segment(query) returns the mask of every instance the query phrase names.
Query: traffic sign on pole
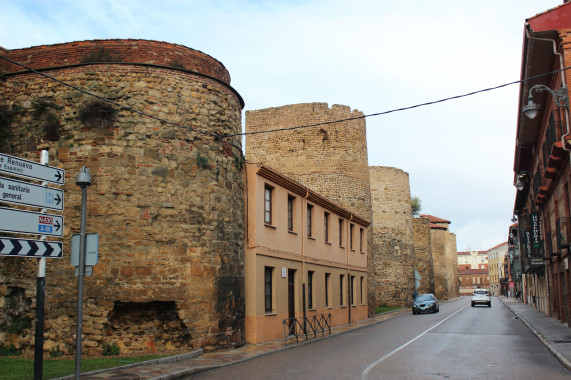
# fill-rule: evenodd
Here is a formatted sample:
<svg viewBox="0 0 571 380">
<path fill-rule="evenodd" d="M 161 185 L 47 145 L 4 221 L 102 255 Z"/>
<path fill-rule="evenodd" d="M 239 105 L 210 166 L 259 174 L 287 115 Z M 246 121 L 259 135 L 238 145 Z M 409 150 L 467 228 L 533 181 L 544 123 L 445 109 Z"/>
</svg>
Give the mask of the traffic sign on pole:
<svg viewBox="0 0 571 380">
<path fill-rule="evenodd" d="M 46 241 L 12 238 L 4 237 L 0 237 L 0 256 L 34 257 L 55 258 L 63 258 L 63 246 L 62 242 L 52 241 Z"/>
<path fill-rule="evenodd" d="M 30 179 L 34 179 L 42 181 L 46 181 L 54 184 L 63 185 L 65 180 L 65 171 L 59 168 L 46 165 L 20 158 L 0 153 L 0 171 L 16 176 Z"/>
<path fill-rule="evenodd" d="M 0 207 L 0 231 L 37 235 L 59 236 L 63 236 L 63 227 L 64 223 L 63 216 L 57 215 L 45 214 L 37 212 Z"/>
<path fill-rule="evenodd" d="M 64 207 L 64 191 L 60 189 L 47 187 L 33 184 L 29 182 L 25 182 L 6 178 L 0 177 L 0 201 L 4 202 L 51 209 L 63 211 Z"/>
</svg>

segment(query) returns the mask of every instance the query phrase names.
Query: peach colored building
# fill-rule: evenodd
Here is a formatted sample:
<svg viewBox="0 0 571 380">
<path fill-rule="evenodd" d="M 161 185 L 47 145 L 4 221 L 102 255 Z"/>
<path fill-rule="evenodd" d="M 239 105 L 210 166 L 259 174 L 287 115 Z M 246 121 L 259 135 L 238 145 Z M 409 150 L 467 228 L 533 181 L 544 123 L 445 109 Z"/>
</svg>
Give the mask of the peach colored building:
<svg viewBox="0 0 571 380">
<path fill-rule="evenodd" d="M 299 183 L 262 164 L 246 163 L 246 218 L 245 289 L 246 301 L 245 340 L 251 344 L 283 338 L 285 318 L 298 318 L 301 322 L 304 316 L 331 314 L 331 326 L 340 325 L 367 318 L 367 237 L 369 221 L 341 207 Z"/>
</svg>

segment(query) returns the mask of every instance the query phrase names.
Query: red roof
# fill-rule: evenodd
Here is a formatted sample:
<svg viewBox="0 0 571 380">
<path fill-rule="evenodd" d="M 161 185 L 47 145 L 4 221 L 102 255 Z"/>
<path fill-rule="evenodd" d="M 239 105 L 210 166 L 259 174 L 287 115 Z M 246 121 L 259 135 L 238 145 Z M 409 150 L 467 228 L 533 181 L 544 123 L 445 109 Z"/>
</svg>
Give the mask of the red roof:
<svg viewBox="0 0 571 380">
<path fill-rule="evenodd" d="M 450 224 L 451 222 L 447 220 L 436 217 L 431 215 L 423 214 L 419 216 L 423 218 L 429 219 L 431 223 L 445 223 Z"/>
<path fill-rule="evenodd" d="M 551 30 L 571 29 L 571 3 L 565 3 L 563 4 L 527 19 L 528 22 L 533 32 L 539 32 Z"/>
</svg>

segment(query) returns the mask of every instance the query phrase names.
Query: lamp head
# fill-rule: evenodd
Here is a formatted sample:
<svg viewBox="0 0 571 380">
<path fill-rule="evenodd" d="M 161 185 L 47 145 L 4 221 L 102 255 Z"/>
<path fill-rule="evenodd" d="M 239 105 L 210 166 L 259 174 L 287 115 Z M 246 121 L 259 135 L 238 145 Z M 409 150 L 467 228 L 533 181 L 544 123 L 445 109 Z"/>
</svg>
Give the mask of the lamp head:
<svg viewBox="0 0 571 380">
<path fill-rule="evenodd" d="M 531 93 L 530 94 L 528 98 L 528 102 L 527 105 L 523 107 L 522 111 L 529 119 L 533 119 L 537 116 L 538 112 L 540 109 L 539 105 L 534 103 L 533 100 Z"/>
<path fill-rule="evenodd" d="M 76 184 L 81 187 L 85 188 L 91 185 L 91 182 L 90 169 L 84 166 L 80 170 L 76 177 Z"/>
</svg>

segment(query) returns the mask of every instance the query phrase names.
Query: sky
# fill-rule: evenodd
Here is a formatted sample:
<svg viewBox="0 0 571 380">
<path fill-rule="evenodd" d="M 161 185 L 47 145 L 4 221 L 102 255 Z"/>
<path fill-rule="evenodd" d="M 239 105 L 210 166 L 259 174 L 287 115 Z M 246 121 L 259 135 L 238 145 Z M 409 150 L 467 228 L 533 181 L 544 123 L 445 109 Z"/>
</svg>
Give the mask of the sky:
<svg viewBox="0 0 571 380">
<path fill-rule="evenodd" d="M 83 40 L 123 38 L 157 40 L 183 45 L 203 52 L 222 62 L 231 75 L 231 84 L 245 100 L 243 125 L 246 111 L 300 103 L 321 102 L 345 105 L 369 115 L 466 94 L 520 80 L 525 19 L 562 4 L 563 0 L 424 0 L 410 1 L 378 0 L 90 0 L 0 0 L 0 46 L 10 49 Z M 421 214 L 430 214 L 450 221 L 450 231 L 456 234 L 458 251 L 486 250 L 506 241 L 516 194 L 513 169 L 519 85 L 513 85 L 437 104 L 366 118 L 369 165 L 396 167 L 409 173 L 411 195 L 421 199 Z"/>
</svg>

